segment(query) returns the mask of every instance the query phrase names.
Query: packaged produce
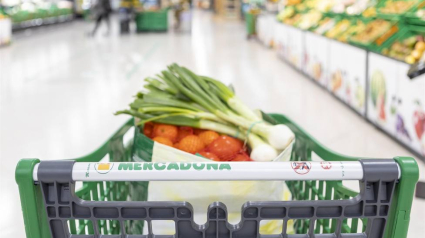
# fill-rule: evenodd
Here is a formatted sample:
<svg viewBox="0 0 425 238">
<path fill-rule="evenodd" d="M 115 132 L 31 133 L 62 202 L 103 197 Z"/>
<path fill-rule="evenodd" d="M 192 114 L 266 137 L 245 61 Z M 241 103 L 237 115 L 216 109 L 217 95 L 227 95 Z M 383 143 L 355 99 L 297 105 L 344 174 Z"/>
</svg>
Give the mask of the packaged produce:
<svg viewBox="0 0 425 238">
<path fill-rule="evenodd" d="M 359 20 L 357 20 L 355 24 L 353 24 L 344 32 L 338 37 L 336 38 L 340 41 L 343 42 L 347 42 L 349 37 L 350 38 L 353 35 L 365 30 L 366 24 Z"/>
<path fill-rule="evenodd" d="M 302 15 L 302 17 L 300 21 L 297 25 L 300 29 L 302 29 L 306 30 L 316 26 L 321 18 L 322 18 L 322 14 L 320 12 L 316 11 L 311 11 L 307 13 Z"/>
<path fill-rule="evenodd" d="M 387 31 L 389 31 L 392 25 L 389 21 L 379 19 L 372 21 L 366 25 L 365 29 L 352 36 L 350 39 L 353 41 L 363 44 L 369 44 L 376 40 L 380 37 L 384 35 Z"/>
<path fill-rule="evenodd" d="M 386 1 L 383 7 L 379 8 L 379 12 L 381 13 L 388 14 L 399 14 L 404 13 L 414 6 L 417 2 L 418 1 Z"/>
<path fill-rule="evenodd" d="M 319 26 L 313 31 L 317 34 L 323 35 L 321 34 L 323 34 L 335 26 L 336 22 L 335 19 L 334 19 L 327 17 L 325 18 L 319 22 Z"/>
<path fill-rule="evenodd" d="M 249 156 L 248 147 L 244 145 L 244 142 L 238 139 L 226 135 L 222 135 L 212 130 L 202 130 L 196 135 L 195 128 L 184 126 L 178 126 L 167 124 L 155 123 L 149 122 L 144 125 L 143 130 L 144 135 L 159 143 L 184 151 L 191 154 L 195 154 L 215 161 L 253 161 Z"/>
<path fill-rule="evenodd" d="M 400 60 L 404 60 L 406 63 L 411 64 L 418 62 L 422 56 L 425 50 L 425 44 L 423 35 L 412 36 L 407 38 L 403 40 L 398 40 L 392 44 L 389 48 L 385 48 L 382 50 L 382 54 L 386 55 L 393 58 Z"/>
<path fill-rule="evenodd" d="M 342 34 L 343 32 L 347 31 L 351 24 L 350 20 L 344 19 L 339 22 L 331 29 L 325 33 L 325 36 L 331 38 L 335 38 Z"/>
<path fill-rule="evenodd" d="M 328 12 L 334 7 L 337 2 L 333 0 L 319 0 L 321 1 L 316 1 L 316 9 L 322 12 Z"/>
<path fill-rule="evenodd" d="M 364 11 L 362 12 L 362 16 L 368 18 L 376 17 L 377 13 L 376 7 L 370 7 L 368 8 Z"/>
<path fill-rule="evenodd" d="M 300 14 L 295 14 L 294 16 L 283 20 L 283 24 L 284 23 L 288 25 L 297 25 L 297 24 L 301 19 L 302 15 Z"/>
<path fill-rule="evenodd" d="M 352 3 L 351 5 L 347 6 L 345 12 L 349 15 L 356 15 L 360 14 L 366 10 L 370 6 L 375 4 L 375 1 L 367 0 L 357 0 L 353 1 L 346 1 Z"/>
<path fill-rule="evenodd" d="M 286 149 L 294 139 L 294 134 L 286 125 L 272 125 L 264 121 L 261 116 L 250 109 L 236 96 L 232 90 L 217 80 L 207 77 L 198 75 L 186 68 L 173 64 L 154 78 L 146 78 L 145 91 L 138 93 L 129 110 L 120 111 L 116 114 L 129 114 L 141 120 L 138 125 L 147 127 L 142 129 L 145 135 L 160 143 L 177 148 L 188 153 L 194 154 L 202 152 L 208 152 L 212 153 L 222 160 L 230 161 L 236 158 L 240 153 L 249 155 L 254 161 L 272 161 L 278 156 L 279 152 Z M 195 128 L 207 130 L 195 135 Z"/>
<path fill-rule="evenodd" d="M 277 16 L 278 21 L 281 21 L 282 22 L 287 19 L 292 17 L 296 14 L 295 9 L 294 7 L 288 6 L 290 7 L 285 7 L 285 9 L 280 12 L 279 13 Z"/>
</svg>

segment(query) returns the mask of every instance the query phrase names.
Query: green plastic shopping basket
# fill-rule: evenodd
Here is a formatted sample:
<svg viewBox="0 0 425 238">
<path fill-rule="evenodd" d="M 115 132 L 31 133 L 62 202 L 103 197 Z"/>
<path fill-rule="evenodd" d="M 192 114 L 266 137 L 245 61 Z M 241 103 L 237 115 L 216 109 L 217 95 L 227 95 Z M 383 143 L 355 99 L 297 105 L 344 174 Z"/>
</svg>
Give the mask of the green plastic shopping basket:
<svg viewBox="0 0 425 238">
<path fill-rule="evenodd" d="M 340 155 L 324 147 L 292 121 L 283 115 L 271 114 L 268 120 L 288 125 L 297 135 L 290 162 L 263 163 L 251 162 L 226 163 L 219 165 L 226 171 L 207 170 L 199 171 L 190 167 L 217 166 L 216 162 L 203 164 L 185 165 L 187 170 L 173 171 L 167 170 L 167 163 L 130 163 L 132 156 L 132 139 L 127 140 L 128 133 L 135 123 L 131 119 L 102 146 L 91 154 L 74 160 L 42 161 L 35 159 L 24 159 L 19 162 L 16 169 L 16 179 L 19 189 L 26 233 L 28 238 L 167 238 L 175 237 L 182 238 L 243 238 L 308 238 L 328 238 L 332 237 L 353 238 L 406 238 L 409 224 L 411 207 L 414 191 L 419 175 L 418 166 L 413 158 L 399 157 L 392 159 L 361 159 Z M 194 223 L 192 206 L 187 202 L 163 202 L 141 201 L 132 198 L 133 189 L 147 189 L 142 187 L 134 187 L 142 181 L 163 180 L 198 180 L 201 173 L 202 180 L 235 180 L 250 179 L 285 180 L 293 195 L 293 201 L 256 202 L 248 201 L 242 207 L 240 224 L 233 225 L 228 223 L 226 206 L 219 202 L 209 205 L 207 221 L 203 226 Z M 259 231 L 259 223 L 263 220 L 278 220 L 283 221 L 282 233 L 273 235 L 262 235 Z M 152 223 L 156 220 L 170 220 L 175 222 L 175 235 L 160 235 L 152 233 Z M 360 192 L 352 191 L 343 185 L 344 180 L 359 180 Z M 289 219 L 294 221 L 295 234 L 286 234 Z M 143 223 L 148 225 L 148 234 L 141 234 Z M 76 181 L 83 181 L 81 189 L 76 189 Z M 99 162 L 108 155 L 110 162 Z M 154 170 L 143 170 L 150 165 Z M 220 179 L 214 176 L 220 171 Z M 322 162 L 316 161 L 316 157 L 320 157 Z"/>
</svg>

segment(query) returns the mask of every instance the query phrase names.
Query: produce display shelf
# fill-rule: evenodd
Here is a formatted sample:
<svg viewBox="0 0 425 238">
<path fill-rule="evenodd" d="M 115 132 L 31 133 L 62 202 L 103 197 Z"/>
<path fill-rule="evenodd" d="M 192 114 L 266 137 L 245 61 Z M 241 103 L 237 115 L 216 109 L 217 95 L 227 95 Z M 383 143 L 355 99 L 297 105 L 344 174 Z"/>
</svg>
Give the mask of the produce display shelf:
<svg viewBox="0 0 425 238">
<path fill-rule="evenodd" d="M 63 15 L 50 17 L 33 19 L 17 22 L 13 22 L 12 29 L 12 31 L 16 31 L 39 27 L 52 25 L 70 22 L 73 21 L 74 17 L 72 14 L 68 14 L 70 15 Z"/>
</svg>

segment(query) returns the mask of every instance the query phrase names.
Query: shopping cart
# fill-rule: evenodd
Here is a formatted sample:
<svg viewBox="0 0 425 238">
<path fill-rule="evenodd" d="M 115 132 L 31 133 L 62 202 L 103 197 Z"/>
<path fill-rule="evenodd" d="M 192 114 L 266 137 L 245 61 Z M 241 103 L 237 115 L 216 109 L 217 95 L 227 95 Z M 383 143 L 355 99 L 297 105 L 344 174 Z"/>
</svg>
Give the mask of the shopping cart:
<svg viewBox="0 0 425 238">
<path fill-rule="evenodd" d="M 17 164 L 16 178 L 19 188 L 26 233 L 28 238 L 147 238 L 154 237 L 165 238 L 169 237 L 190 238 L 251 238 L 301 238 L 328 238 L 332 237 L 353 238 L 406 238 L 414 190 L 419 175 L 418 166 L 413 158 L 399 157 L 392 159 L 360 159 L 344 156 L 333 152 L 324 147 L 288 118 L 278 114 L 271 114 L 268 120 L 288 125 L 297 135 L 290 162 L 263 163 L 251 162 L 221 163 L 222 170 L 200 170 L 195 169 L 212 163 L 192 165 L 192 169 L 180 170 L 167 170 L 168 163 L 130 163 L 132 156 L 132 142 L 130 129 L 134 128 L 134 121 L 130 120 L 102 146 L 92 154 L 73 160 L 51 161 L 41 161 L 37 159 L 24 159 Z M 163 180 L 285 180 L 292 193 L 293 201 L 260 202 L 248 201 L 242 206 L 240 223 L 235 225 L 227 223 L 227 213 L 225 204 L 218 202 L 211 204 L 208 209 L 207 222 L 200 226 L 193 221 L 193 210 L 189 202 L 167 202 L 135 201 L 134 195 L 146 188 L 141 181 L 160 181 Z M 284 223 L 281 233 L 273 235 L 261 235 L 258 227 L 262 220 L 278 220 Z M 152 221 L 175 221 L 175 235 L 161 235 L 152 230 Z M 342 184 L 349 180 L 357 181 L 360 188 L 359 193 L 351 190 Z M 287 234 L 288 224 L 294 224 L 295 234 Z M 147 234 L 142 235 L 143 226 L 147 226 Z M 81 188 L 76 189 L 79 183 L 83 180 Z"/>
</svg>

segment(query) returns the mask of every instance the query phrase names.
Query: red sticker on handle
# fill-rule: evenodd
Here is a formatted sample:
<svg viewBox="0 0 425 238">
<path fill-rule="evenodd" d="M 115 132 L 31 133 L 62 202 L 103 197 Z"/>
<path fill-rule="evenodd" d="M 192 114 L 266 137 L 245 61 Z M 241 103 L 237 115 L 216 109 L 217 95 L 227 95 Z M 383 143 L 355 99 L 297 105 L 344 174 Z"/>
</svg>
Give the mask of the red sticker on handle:
<svg viewBox="0 0 425 238">
<path fill-rule="evenodd" d="M 298 174 L 303 175 L 309 173 L 311 169 L 312 165 L 310 162 L 292 162 L 291 165 L 294 171 Z"/>
<path fill-rule="evenodd" d="M 332 163 L 331 162 L 323 161 L 321 163 L 321 167 L 326 170 L 328 170 L 332 168 Z"/>
</svg>

